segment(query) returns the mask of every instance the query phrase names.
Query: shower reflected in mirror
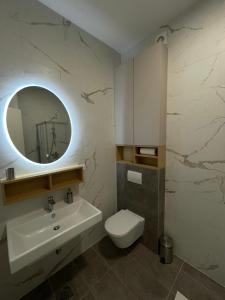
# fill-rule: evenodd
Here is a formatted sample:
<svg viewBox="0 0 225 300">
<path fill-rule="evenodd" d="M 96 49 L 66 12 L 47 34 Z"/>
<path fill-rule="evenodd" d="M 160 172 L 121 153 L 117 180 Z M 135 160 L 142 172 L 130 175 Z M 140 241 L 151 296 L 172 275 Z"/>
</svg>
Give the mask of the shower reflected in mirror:
<svg viewBox="0 0 225 300">
<path fill-rule="evenodd" d="M 33 86 L 22 89 L 14 95 L 9 104 L 7 111 L 7 127 L 9 135 L 14 145 L 19 152 L 28 159 L 36 163 L 45 164 L 51 163 L 58 160 L 66 151 L 69 145 L 71 137 L 71 125 L 69 116 L 63 104 L 58 97 L 48 90 L 40 87 Z"/>
</svg>

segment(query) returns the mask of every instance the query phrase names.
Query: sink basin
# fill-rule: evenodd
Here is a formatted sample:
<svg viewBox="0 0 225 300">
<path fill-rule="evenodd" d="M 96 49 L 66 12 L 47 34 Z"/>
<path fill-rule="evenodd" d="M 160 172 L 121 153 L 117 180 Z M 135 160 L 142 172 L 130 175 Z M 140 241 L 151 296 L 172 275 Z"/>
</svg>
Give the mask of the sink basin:
<svg viewBox="0 0 225 300">
<path fill-rule="evenodd" d="M 10 268 L 12 273 L 14 273 L 28 265 L 31 264 L 70 240 L 102 220 L 102 212 L 96 208 L 83 198 L 75 196 L 73 204 L 68 204 L 61 202 L 56 204 L 52 213 L 47 213 L 44 209 L 40 209 L 7 222 L 7 237 Z"/>
</svg>

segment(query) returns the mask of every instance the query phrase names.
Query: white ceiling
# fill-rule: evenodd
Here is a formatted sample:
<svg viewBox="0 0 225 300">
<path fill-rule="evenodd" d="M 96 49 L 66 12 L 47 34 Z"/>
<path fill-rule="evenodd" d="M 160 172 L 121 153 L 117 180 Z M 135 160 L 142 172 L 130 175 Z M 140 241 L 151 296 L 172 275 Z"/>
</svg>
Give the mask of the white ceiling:
<svg viewBox="0 0 225 300">
<path fill-rule="evenodd" d="M 117 51 L 123 53 L 135 46 L 138 43 L 158 30 L 160 26 L 167 23 L 176 16 L 193 4 L 196 0 L 62 0 L 38 0 L 81 28 L 105 43 Z"/>
</svg>

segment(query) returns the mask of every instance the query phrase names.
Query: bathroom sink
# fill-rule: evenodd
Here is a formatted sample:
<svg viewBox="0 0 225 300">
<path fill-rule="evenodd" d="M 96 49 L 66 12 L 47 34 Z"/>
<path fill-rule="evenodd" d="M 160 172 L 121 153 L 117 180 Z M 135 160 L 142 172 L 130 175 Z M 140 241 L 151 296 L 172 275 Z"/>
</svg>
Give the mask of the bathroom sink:
<svg viewBox="0 0 225 300">
<path fill-rule="evenodd" d="M 43 209 L 37 210 L 33 212 L 14 219 L 7 222 L 7 237 L 10 268 L 12 273 L 14 273 L 26 266 L 36 261 L 50 252 L 54 250 L 102 220 L 102 212 L 96 208 L 84 199 L 78 196 L 79 197 L 74 197 L 74 203 L 69 204 L 62 202 L 56 204 L 53 212 L 49 213 Z"/>
</svg>

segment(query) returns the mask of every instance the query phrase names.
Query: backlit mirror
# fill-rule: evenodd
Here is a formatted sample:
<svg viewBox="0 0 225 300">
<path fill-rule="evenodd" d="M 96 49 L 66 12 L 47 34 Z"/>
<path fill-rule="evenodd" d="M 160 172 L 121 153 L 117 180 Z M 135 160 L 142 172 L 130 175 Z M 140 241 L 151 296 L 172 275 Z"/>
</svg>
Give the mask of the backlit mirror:
<svg viewBox="0 0 225 300">
<path fill-rule="evenodd" d="M 21 154 L 31 161 L 42 164 L 47 164 L 58 160 L 66 151 L 69 145 L 71 137 L 71 125 L 69 116 L 63 104 L 58 97 L 48 90 L 40 87 L 32 86 L 21 89 L 16 93 L 9 103 L 6 117 L 8 133 L 14 145 Z"/>
</svg>

